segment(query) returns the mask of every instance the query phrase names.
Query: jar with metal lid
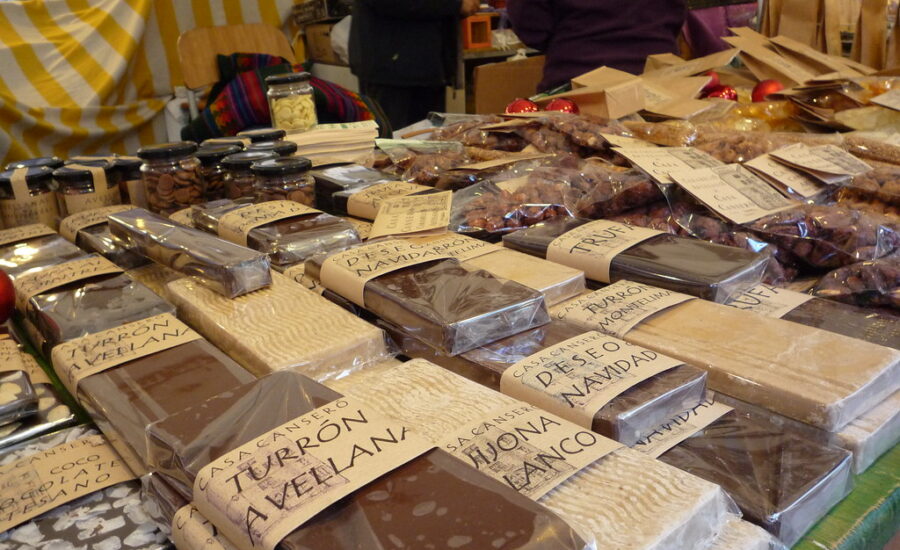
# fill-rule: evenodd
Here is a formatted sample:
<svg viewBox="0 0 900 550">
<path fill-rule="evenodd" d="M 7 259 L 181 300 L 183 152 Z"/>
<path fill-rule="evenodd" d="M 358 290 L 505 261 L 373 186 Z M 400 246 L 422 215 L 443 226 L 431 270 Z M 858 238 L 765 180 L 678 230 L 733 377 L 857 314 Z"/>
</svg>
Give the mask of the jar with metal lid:
<svg viewBox="0 0 900 550">
<path fill-rule="evenodd" d="M 236 134 L 236 138 L 244 138 L 249 139 L 251 143 L 282 140 L 286 135 L 286 131 L 282 129 L 270 128 L 260 128 L 262 129 L 245 130 Z"/>
<path fill-rule="evenodd" d="M 68 163 L 62 167 L 55 170 L 53 176 L 58 186 L 58 193 L 60 216 L 65 217 L 82 211 L 121 203 L 121 196 L 119 190 L 119 181 L 121 174 L 115 168 L 114 163 L 107 160 L 84 160 L 86 161 Z"/>
<path fill-rule="evenodd" d="M 310 84 L 310 73 L 288 73 L 269 76 L 265 79 L 272 123 L 273 127 L 294 131 L 303 131 L 308 130 L 317 124 L 317 118 L 312 86 Z"/>
<path fill-rule="evenodd" d="M 143 187 L 141 168 L 142 162 L 137 156 L 117 156 L 115 160 L 115 168 L 121 173 L 120 190 L 124 203 L 128 203 L 143 207 L 147 206 L 146 196 Z"/>
<path fill-rule="evenodd" d="M 139 148 L 137 155 L 143 162 L 141 169 L 149 209 L 154 212 L 167 215 L 204 201 L 204 184 L 200 172 L 201 163 L 195 155 L 197 148 L 195 142 L 184 141 L 180 142 L 166 143 Z"/>
<path fill-rule="evenodd" d="M 11 170 L 22 167 L 40 167 L 44 166 L 53 170 L 64 165 L 64 161 L 58 157 L 54 156 L 47 156 L 45 157 L 39 157 L 11 162 L 5 166 L 5 170 Z"/>
<path fill-rule="evenodd" d="M 233 200 L 245 197 L 254 197 L 256 177 L 251 170 L 251 166 L 254 162 L 277 158 L 277 154 L 272 151 L 244 151 L 224 157 L 220 163 L 226 171 L 225 178 L 225 189 L 226 197 Z"/>
<path fill-rule="evenodd" d="M 230 155 L 241 152 L 241 148 L 234 145 L 213 145 L 209 146 L 203 146 L 197 151 L 196 155 L 201 163 L 200 172 L 205 184 L 205 190 L 204 197 L 206 201 L 216 200 L 225 198 L 225 177 L 226 171 L 221 164 L 222 159 Z"/>
<path fill-rule="evenodd" d="M 53 190 L 53 170 L 47 166 L 21 167 L 0 173 L 0 216 L 4 227 L 8 228 L 37 223 L 41 223 L 55 228 L 59 218 L 59 211 L 55 192 Z"/>
<path fill-rule="evenodd" d="M 309 174 L 312 164 L 309 159 L 302 157 L 282 157 L 274 159 L 256 162 L 250 168 L 257 177 L 256 188 L 256 198 L 257 202 L 277 200 L 290 200 L 314 207 L 314 178 Z"/>
<path fill-rule="evenodd" d="M 200 149 L 213 146 L 230 145 L 236 146 L 243 150 L 245 146 L 249 144 L 250 142 L 249 138 L 227 137 L 220 138 L 210 138 L 205 140 L 200 143 Z"/>
<path fill-rule="evenodd" d="M 292 141 L 282 140 L 280 141 L 275 141 L 257 142 L 251 144 L 245 149 L 249 151 L 274 151 L 279 157 L 286 157 L 294 155 L 298 149 L 298 145 Z"/>
</svg>

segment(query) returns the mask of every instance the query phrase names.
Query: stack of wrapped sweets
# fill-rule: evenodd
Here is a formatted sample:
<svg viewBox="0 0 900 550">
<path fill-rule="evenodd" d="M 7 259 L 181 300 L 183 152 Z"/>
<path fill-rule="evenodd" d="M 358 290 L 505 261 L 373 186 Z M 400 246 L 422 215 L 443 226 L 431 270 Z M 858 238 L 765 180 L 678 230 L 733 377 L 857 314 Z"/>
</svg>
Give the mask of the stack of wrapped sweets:
<svg viewBox="0 0 900 550">
<path fill-rule="evenodd" d="M 134 251 L 124 246 L 122 242 L 114 239 L 109 229 L 107 217 L 111 214 L 130 210 L 134 207 L 130 205 L 115 205 L 83 211 L 66 217 L 60 223 L 60 234 L 84 250 L 102 255 L 115 264 L 125 269 L 130 269 L 142 266 L 149 263 L 147 259 Z"/>
<path fill-rule="evenodd" d="M 75 550 L 83 548 L 166 550 L 171 547 L 166 537 L 143 510 L 140 499 L 140 483 L 101 435 L 91 428 L 71 427 L 0 451 L 0 480 L 10 492 L 0 527 L 0 548 L 53 548 L 61 550 Z M 92 465 L 79 476 L 71 476 L 71 468 L 62 468 L 68 463 L 88 463 Z M 45 496 L 38 500 L 28 496 L 42 486 L 52 486 L 56 490 L 46 492 Z"/>
<path fill-rule="evenodd" d="M 199 230 L 187 227 L 140 208 L 108 215 L 110 229 L 113 236 L 129 248 L 159 264 L 196 279 L 218 292 L 231 298 L 270 286 L 271 282 L 269 258 L 264 254 L 224 240 Z"/>
<path fill-rule="evenodd" d="M 392 177 L 377 170 L 360 165 L 347 165 L 333 166 L 312 170 L 311 174 L 315 181 L 315 204 L 320 208 L 331 211 L 336 210 L 333 198 L 335 193 L 365 188 L 377 183 L 389 183 Z M 346 206 L 342 209 L 346 214 Z"/>
<path fill-rule="evenodd" d="M 295 372 L 279 372 L 188 408 L 148 427 L 147 435 L 151 450 L 151 470 L 195 508 L 238 548 L 259 543 L 271 548 L 333 550 L 356 548 L 362 543 L 368 548 L 470 547 L 474 548 L 587 550 L 594 547 L 594 540 L 561 514 L 548 510 L 500 482 L 479 473 L 409 429 L 407 423 L 384 416 L 368 403 L 341 395 Z M 281 467 L 251 477 L 234 461 L 270 462 L 274 455 L 282 456 Z M 172 519 L 173 539 L 181 542 L 190 535 L 183 532 L 191 511 L 188 504 L 177 511 Z M 316 446 L 304 449 L 303 458 L 291 451 L 292 439 L 309 437 Z M 239 492 L 228 486 L 227 476 L 240 482 Z M 354 448 L 365 449 L 364 453 L 347 462 Z M 162 502 L 160 510 L 172 510 L 175 506 Z M 164 492 L 150 491 L 147 498 L 156 498 Z M 289 504 L 291 514 L 278 512 Z M 339 475 L 341 483 L 327 481 Z M 237 515 L 228 508 L 243 510 Z"/>
<path fill-rule="evenodd" d="M 83 256 L 84 252 L 76 246 L 59 235 L 48 226 L 41 224 L 34 224 L 15 228 L 0 230 L 0 268 L 4 271 L 13 279 L 30 271 Z"/>
</svg>

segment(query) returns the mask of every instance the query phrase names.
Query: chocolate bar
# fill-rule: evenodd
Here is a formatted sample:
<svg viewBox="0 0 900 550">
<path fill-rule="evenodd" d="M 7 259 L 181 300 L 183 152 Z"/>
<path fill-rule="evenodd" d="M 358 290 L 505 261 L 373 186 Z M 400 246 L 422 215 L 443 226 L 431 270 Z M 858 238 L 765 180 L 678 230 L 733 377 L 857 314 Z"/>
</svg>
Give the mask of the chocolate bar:
<svg viewBox="0 0 900 550">
<path fill-rule="evenodd" d="M 360 165 L 348 165 L 336 166 L 313 170 L 309 173 L 315 178 L 315 203 L 319 209 L 335 212 L 335 207 L 333 196 L 337 192 L 366 187 L 378 183 L 385 183 L 392 180 L 388 175 L 376 170 Z"/>
<path fill-rule="evenodd" d="M 85 256 L 85 252 L 59 235 L 51 234 L 0 247 L 0 267 L 13 279 L 26 273 L 36 271 L 44 267 L 54 265 Z"/>
<path fill-rule="evenodd" d="M 130 248 L 154 261 L 186 275 L 194 277 L 223 295 L 232 298 L 269 286 L 271 282 L 268 256 L 218 238 L 200 230 L 189 228 L 143 209 L 138 208 L 108 216 L 111 233 Z"/>
<path fill-rule="evenodd" d="M 76 244 L 82 249 L 102 255 L 123 269 L 131 269 L 148 264 L 149 260 L 143 256 L 123 245 L 121 241 L 114 239 L 106 222 L 79 230 L 76 239 Z"/>
</svg>

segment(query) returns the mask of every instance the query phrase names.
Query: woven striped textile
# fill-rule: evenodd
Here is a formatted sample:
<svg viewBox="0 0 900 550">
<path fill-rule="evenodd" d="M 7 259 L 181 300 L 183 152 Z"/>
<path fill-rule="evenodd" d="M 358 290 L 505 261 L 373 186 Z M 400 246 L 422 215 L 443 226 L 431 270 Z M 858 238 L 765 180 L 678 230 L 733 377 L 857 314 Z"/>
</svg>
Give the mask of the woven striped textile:
<svg viewBox="0 0 900 550">
<path fill-rule="evenodd" d="M 261 22 L 280 27 L 289 15 L 293 0 L 27 0 L 0 2 L 0 159 L 3 163 L 24 158 L 54 154 L 62 157 L 108 151 L 128 154 L 142 145 L 167 140 L 162 109 L 182 80 L 176 48 L 178 35 L 195 27 Z"/>
</svg>

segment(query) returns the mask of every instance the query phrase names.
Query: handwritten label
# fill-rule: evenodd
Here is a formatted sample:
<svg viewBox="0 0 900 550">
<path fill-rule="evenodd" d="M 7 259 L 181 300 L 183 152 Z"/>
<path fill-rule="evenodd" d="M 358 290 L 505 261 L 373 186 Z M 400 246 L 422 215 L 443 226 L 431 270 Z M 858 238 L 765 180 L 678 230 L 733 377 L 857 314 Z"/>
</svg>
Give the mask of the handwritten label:
<svg viewBox="0 0 900 550">
<path fill-rule="evenodd" d="M 0 341 L 0 372 L 21 371 L 25 371 L 25 365 L 21 357 L 21 353 L 16 343 L 9 339 L 4 339 Z"/>
<path fill-rule="evenodd" d="M 284 270 L 283 275 L 308 289 L 320 295 L 326 290 L 319 281 L 305 274 L 305 263 L 301 263 Z"/>
<path fill-rule="evenodd" d="M 57 232 L 48 225 L 38 223 L 2 230 L 0 230 L 0 246 L 11 244 L 47 235 L 55 234 Z"/>
<path fill-rule="evenodd" d="M 278 200 L 249 205 L 233 210 L 223 215 L 218 221 L 218 237 L 246 247 L 248 234 L 255 228 L 292 217 L 317 214 L 321 214 L 321 211 L 294 201 Z"/>
<path fill-rule="evenodd" d="M 704 399 L 701 403 L 676 415 L 664 422 L 635 443 L 632 448 L 652 457 L 657 458 L 678 444 L 710 425 L 733 409 L 723 404 L 715 402 L 709 399 Z"/>
<path fill-rule="evenodd" d="M 0 467 L 0 492 L 3 496 L 0 500 L 0 532 L 6 531 L 57 507 L 110 486 L 134 479 L 135 475 L 124 465 L 119 457 L 101 435 L 87 436 L 41 452 L 30 455 L 10 464 Z"/>
<path fill-rule="evenodd" d="M 606 283 L 610 282 L 610 267 L 615 257 L 620 253 L 646 240 L 661 234 L 661 231 L 605 220 L 596 220 L 566 232 L 553 240 L 548 247 L 546 254 L 548 260 L 584 271 L 587 278 Z"/>
<path fill-rule="evenodd" d="M 200 335 L 170 314 L 166 313 L 75 339 L 55 346 L 50 353 L 54 368 L 63 383 L 72 395 L 77 395 L 78 385 L 85 378 L 135 359 L 196 340 L 201 339 Z"/>
<path fill-rule="evenodd" d="M 524 403 L 514 403 L 492 411 L 476 422 L 468 423 L 441 443 L 442 448 L 480 471 L 531 498 L 537 500 L 586 467 L 623 445 L 582 428 L 553 414 Z"/>
<path fill-rule="evenodd" d="M 769 317 L 780 318 L 801 305 L 814 298 L 814 296 L 790 290 L 772 287 L 768 285 L 761 284 L 731 298 L 724 304 L 732 307 L 752 311 Z"/>
<path fill-rule="evenodd" d="M 74 282 L 106 274 L 122 273 L 120 268 L 102 256 L 92 255 L 82 259 L 78 259 L 56 265 L 46 267 L 39 271 L 24 274 L 16 278 L 15 283 L 17 306 L 21 312 L 25 311 L 28 300 L 32 297 L 55 288 Z"/>
<path fill-rule="evenodd" d="M 746 162 L 743 165 L 763 177 L 780 191 L 787 193 L 793 192 L 805 198 L 814 196 L 826 189 L 821 182 L 802 172 L 791 168 L 774 160 L 770 155 L 764 154 Z"/>
<path fill-rule="evenodd" d="M 616 151 L 649 175 L 656 181 L 660 183 L 673 183 L 669 172 L 720 166 L 724 164 L 704 152 L 690 147 L 659 147 L 655 148 L 642 147 L 638 148 L 618 148 Z"/>
<path fill-rule="evenodd" d="M 826 183 L 839 183 L 849 176 L 859 175 L 872 170 L 870 166 L 842 149 L 832 145 L 826 145 L 811 147 L 801 144 L 795 144 L 775 151 L 769 154 L 778 160 L 808 173 Z"/>
<path fill-rule="evenodd" d="M 500 384 L 501 391 L 505 394 L 532 404 L 587 429 L 592 428 L 594 416 L 608 403 L 632 387 L 660 373 L 683 364 L 682 362 L 596 331 L 591 331 L 545 349 L 516 363 L 502 373 Z"/>
<path fill-rule="evenodd" d="M 369 238 L 373 239 L 382 236 L 420 234 L 438 232 L 446 232 L 449 223 L 452 200 L 452 191 L 389 198 L 382 201 L 373 225 Z"/>
<path fill-rule="evenodd" d="M 900 111 L 900 87 L 870 99 L 872 103 L 894 110 Z"/>
<path fill-rule="evenodd" d="M 377 183 L 350 195 L 347 201 L 347 212 L 352 216 L 368 220 L 374 220 L 382 203 L 385 199 L 403 196 L 424 191 L 432 190 L 433 188 L 417 184 L 399 181 L 391 181 L 393 182 Z"/>
<path fill-rule="evenodd" d="M 364 308 L 364 287 L 369 280 L 402 268 L 437 260 L 453 258 L 450 254 L 435 250 L 427 244 L 401 239 L 391 239 L 367 244 L 330 255 L 323 263 L 320 274 L 320 280 L 325 287 L 352 301 Z"/>
<path fill-rule="evenodd" d="M 24 174 L 21 182 L 17 182 L 15 172 L 28 169 L 23 168 L 15 170 L 11 180 L 14 198 L 0 200 L 0 216 L 6 226 L 17 227 L 22 225 L 39 223 L 55 227 L 59 214 L 57 198 L 55 192 L 47 191 L 32 194 L 24 180 Z M 21 189 L 17 189 L 17 184 L 21 185 Z"/>
<path fill-rule="evenodd" d="M 78 231 L 89 227 L 107 222 L 110 214 L 126 211 L 132 209 L 133 205 L 115 205 L 89 210 L 77 213 L 64 218 L 60 224 L 60 234 L 65 238 L 74 243 L 76 239 Z"/>
<path fill-rule="evenodd" d="M 694 298 L 695 297 L 625 280 L 621 280 L 584 296 L 561 304 L 551 309 L 551 317 L 565 321 L 586 330 L 596 330 L 622 339 L 630 330 L 643 321 L 660 312 Z"/>
<path fill-rule="evenodd" d="M 121 203 L 121 198 L 118 186 L 108 184 L 105 168 L 97 166 L 71 164 L 68 168 L 90 171 L 92 182 L 93 190 L 89 192 L 82 192 L 74 188 L 71 193 L 62 192 L 62 196 L 67 215 L 71 215 L 83 211 Z"/>
<path fill-rule="evenodd" d="M 672 179 L 693 196 L 720 215 L 737 224 L 748 223 L 767 215 L 796 206 L 796 203 L 790 200 L 774 189 L 763 180 L 739 164 L 694 170 L 670 172 Z"/>
<path fill-rule="evenodd" d="M 433 448 L 431 444 L 411 432 L 402 423 L 379 415 L 350 398 L 341 398 L 280 426 L 224 455 L 203 468 L 196 477 L 193 489 L 194 502 L 203 515 L 220 528 L 227 538 L 240 548 L 273 550 L 283 538 L 330 505 Z"/>
<path fill-rule="evenodd" d="M 171 529 L 171 538 L 178 550 L 234 550 L 234 546 L 220 534 L 219 530 L 207 519 L 202 515 L 195 505 L 189 504 L 179 509 L 173 517 Z"/>
</svg>

